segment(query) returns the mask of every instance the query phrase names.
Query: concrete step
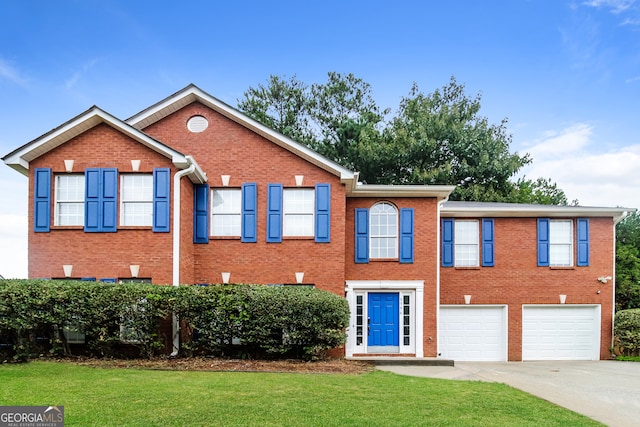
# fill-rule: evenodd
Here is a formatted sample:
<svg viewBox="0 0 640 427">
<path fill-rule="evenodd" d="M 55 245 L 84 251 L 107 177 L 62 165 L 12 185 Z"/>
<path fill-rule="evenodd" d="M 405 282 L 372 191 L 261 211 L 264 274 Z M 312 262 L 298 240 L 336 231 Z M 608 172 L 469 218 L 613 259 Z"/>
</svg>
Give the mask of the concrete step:
<svg viewBox="0 0 640 427">
<path fill-rule="evenodd" d="M 347 360 L 366 361 L 381 366 L 454 366 L 454 361 L 450 359 L 434 358 L 399 357 L 369 356 L 348 357 Z"/>
</svg>

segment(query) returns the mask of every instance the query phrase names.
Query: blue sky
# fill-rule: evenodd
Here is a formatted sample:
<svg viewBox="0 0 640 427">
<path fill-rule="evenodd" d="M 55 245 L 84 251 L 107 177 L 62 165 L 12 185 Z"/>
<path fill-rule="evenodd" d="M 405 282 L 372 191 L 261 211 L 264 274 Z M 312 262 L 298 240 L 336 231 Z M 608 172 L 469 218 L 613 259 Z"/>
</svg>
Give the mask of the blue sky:
<svg viewBox="0 0 640 427">
<path fill-rule="evenodd" d="M 308 83 L 325 81 L 327 71 L 352 73 L 371 84 L 378 105 L 395 110 L 415 81 L 425 94 L 446 85 L 452 75 L 466 87 L 468 95 L 482 94 L 482 114 L 495 124 L 507 117 L 507 128 L 513 136 L 512 151 L 531 154 L 534 163 L 521 172 L 530 178 L 545 177 L 557 182 L 571 200 L 578 199 L 583 206 L 640 206 L 640 0 L 587 0 L 345 1 L 171 1 L 139 2 L 128 0 L 5 0 L 0 3 L 0 155 L 4 155 L 79 114 L 95 104 L 123 120 L 191 83 L 234 106 L 247 88 L 266 82 L 269 75 L 294 76 Z M 27 178 L 4 165 L 0 166 L 0 274 L 9 277 L 26 277 L 27 208 Z"/>
</svg>

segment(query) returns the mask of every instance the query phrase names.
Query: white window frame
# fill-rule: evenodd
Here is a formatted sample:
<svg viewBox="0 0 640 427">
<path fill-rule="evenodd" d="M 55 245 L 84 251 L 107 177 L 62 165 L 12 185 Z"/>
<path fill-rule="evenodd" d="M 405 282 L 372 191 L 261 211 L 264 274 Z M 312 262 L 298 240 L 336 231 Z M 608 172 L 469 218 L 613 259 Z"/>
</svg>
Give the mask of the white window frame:
<svg viewBox="0 0 640 427">
<path fill-rule="evenodd" d="M 85 179 L 84 174 L 65 174 L 63 175 L 56 175 L 55 180 L 55 189 L 54 226 L 84 226 Z M 73 206 L 79 210 L 73 214 L 63 213 L 67 208 Z M 70 181 L 73 181 L 76 188 L 71 196 L 68 186 Z M 70 218 L 75 218 L 75 221 L 69 221 Z"/>
<path fill-rule="evenodd" d="M 314 237 L 315 233 L 315 189 L 311 188 L 285 188 L 283 191 L 283 237 Z"/>
<path fill-rule="evenodd" d="M 371 207 L 369 213 L 369 236 L 370 244 L 369 253 L 370 259 L 397 259 L 399 251 L 399 240 L 398 236 L 399 224 L 399 214 L 396 206 L 388 202 L 379 202 Z M 388 233 L 380 232 L 382 228 L 386 228 Z M 376 233 L 373 232 L 376 227 L 378 228 Z"/>
<path fill-rule="evenodd" d="M 573 221 L 569 219 L 557 220 L 549 220 L 549 265 L 552 267 L 570 267 L 574 265 L 574 226 Z M 561 224 L 565 230 L 559 229 Z M 568 227 L 568 234 L 567 231 L 567 225 Z"/>
<path fill-rule="evenodd" d="M 241 237 L 242 196 L 242 190 L 238 188 L 214 188 L 211 192 L 211 220 L 210 235 L 214 237 Z"/>
<path fill-rule="evenodd" d="M 121 174 L 120 183 L 120 226 L 140 226 L 149 227 L 153 226 L 153 191 L 154 183 L 153 174 L 147 173 L 142 173 L 138 174 Z M 126 188 L 127 184 L 133 185 L 133 188 Z M 132 212 L 129 208 L 134 208 Z M 130 180 L 135 180 L 129 183 Z"/>
<path fill-rule="evenodd" d="M 454 252 L 455 267 L 479 267 L 480 263 L 479 248 L 479 220 L 454 220 Z M 474 224 L 475 228 L 469 228 Z"/>
</svg>

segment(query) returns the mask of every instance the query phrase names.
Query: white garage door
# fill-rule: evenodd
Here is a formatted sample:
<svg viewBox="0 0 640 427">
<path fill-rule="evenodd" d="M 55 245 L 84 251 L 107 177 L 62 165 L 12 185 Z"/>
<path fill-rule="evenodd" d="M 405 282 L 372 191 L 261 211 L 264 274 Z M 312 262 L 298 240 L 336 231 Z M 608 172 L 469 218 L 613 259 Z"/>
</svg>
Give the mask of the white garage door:
<svg viewBox="0 0 640 427">
<path fill-rule="evenodd" d="M 523 324 L 522 356 L 523 360 L 598 360 L 600 344 L 600 306 L 566 305 L 562 306 L 523 306 Z"/>
<path fill-rule="evenodd" d="M 440 353 L 442 357 L 459 361 L 507 361 L 506 306 L 441 306 L 440 311 L 439 327 L 440 347 Z"/>
</svg>

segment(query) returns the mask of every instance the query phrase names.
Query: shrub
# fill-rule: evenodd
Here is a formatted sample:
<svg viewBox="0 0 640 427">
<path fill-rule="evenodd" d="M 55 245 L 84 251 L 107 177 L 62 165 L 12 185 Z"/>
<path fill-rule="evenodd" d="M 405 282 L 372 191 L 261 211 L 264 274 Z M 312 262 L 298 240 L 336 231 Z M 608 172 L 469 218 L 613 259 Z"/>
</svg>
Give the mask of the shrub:
<svg viewBox="0 0 640 427">
<path fill-rule="evenodd" d="M 270 287 L 259 285 L 182 286 L 178 287 L 143 284 L 121 284 L 69 281 L 29 280 L 0 280 L 0 352 L 17 360 L 26 360 L 47 352 L 56 355 L 69 355 L 77 348 L 68 344 L 65 334 L 74 328 L 84 334 L 86 349 L 94 356 L 121 357 L 130 356 L 132 348 L 138 357 L 152 357 L 169 342 L 171 337 L 160 335 L 161 322 L 170 318 L 172 313 L 178 314 L 185 339 L 182 348 L 185 354 L 240 355 L 251 357 L 293 357 L 312 359 L 322 356 L 324 351 L 342 345 L 346 339 L 345 329 L 350 318 L 347 301 L 338 296 L 318 289 L 298 287 Z"/>
<path fill-rule="evenodd" d="M 617 345 L 622 355 L 631 356 L 636 356 L 640 355 L 640 309 L 629 309 L 618 311 L 615 315 L 615 322 L 614 333 Z"/>
</svg>

